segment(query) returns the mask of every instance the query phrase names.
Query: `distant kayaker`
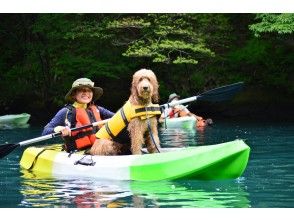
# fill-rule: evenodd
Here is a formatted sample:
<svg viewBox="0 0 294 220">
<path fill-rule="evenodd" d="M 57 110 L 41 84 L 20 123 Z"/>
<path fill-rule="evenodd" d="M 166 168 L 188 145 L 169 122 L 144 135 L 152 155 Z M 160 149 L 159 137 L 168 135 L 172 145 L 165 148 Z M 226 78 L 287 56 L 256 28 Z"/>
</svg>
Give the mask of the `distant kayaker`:
<svg viewBox="0 0 294 220">
<path fill-rule="evenodd" d="M 174 118 L 188 116 L 192 116 L 196 118 L 196 126 L 199 127 L 203 127 L 207 125 L 212 125 L 213 123 L 212 119 L 205 119 L 190 112 L 186 106 L 182 105 L 175 105 L 177 106 L 170 107 L 163 112 L 159 120 L 160 122 L 164 122 L 164 119 L 167 118 Z M 178 100 L 179 100 L 180 96 L 175 93 L 171 93 L 169 97 L 168 103 L 172 103 Z"/>
<path fill-rule="evenodd" d="M 56 132 L 62 132 L 62 135 L 65 141 L 65 150 L 69 152 L 76 150 L 80 150 L 85 149 L 92 146 L 92 145 L 96 139 L 95 134 L 99 129 L 99 127 L 85 129 L 81 131 L 71 132 L 70 128 L 79 127 L 110 118 L 115 114 L 111 111 L 110 111 L 103 107 L 93 104 L 103 95 L 103 89 L 99 87 L 94 87 L 94 82 L 87 78 L 81 78 L 73 81 L 72 87 L 66 95 L 65 99 L 67 103 L 71 103 L 60 109 L 57 113 L 52 119 L 44 128 L 42 135 L 50 134 Z"/>
</svg>

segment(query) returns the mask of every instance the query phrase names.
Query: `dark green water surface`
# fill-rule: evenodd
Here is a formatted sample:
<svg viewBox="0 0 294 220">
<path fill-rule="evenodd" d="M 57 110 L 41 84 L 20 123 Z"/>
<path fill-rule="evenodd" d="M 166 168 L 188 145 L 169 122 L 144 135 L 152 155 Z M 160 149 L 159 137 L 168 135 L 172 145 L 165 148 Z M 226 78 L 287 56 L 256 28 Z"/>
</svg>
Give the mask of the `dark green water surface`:
<svg viewBox="0 0 294 220">
<path fill-rule="evenodd" d="M 73 178 L 45 179 L 30 173 L 22 171 L 18 165 L 24 148 L 18 148 L 7 157 L 0 160 L 0 207 L 134 207 L 170 207 L 174 208 L 181 207 L 294 207 L 294 123 L 237 122 L 215 122 L 214 126 L 194 132 L 181 130 L 160 130 L 160 137 L 163 145 L 171 145 L 180 147 L 187 146 L 214 144 L 233 140 L 239 138 L 246 139 L 247 144 L 252 148 L 248 165 L 242 177 L 233 180 L 211 181 L 163 181 L 150 183 L 129 181 L 111 181 L 86 178 Z M 22 129 L 0 130 L 0 143 L 14 143 L 40 136 L 42 127 L 31 127 Z"/>
</svg>

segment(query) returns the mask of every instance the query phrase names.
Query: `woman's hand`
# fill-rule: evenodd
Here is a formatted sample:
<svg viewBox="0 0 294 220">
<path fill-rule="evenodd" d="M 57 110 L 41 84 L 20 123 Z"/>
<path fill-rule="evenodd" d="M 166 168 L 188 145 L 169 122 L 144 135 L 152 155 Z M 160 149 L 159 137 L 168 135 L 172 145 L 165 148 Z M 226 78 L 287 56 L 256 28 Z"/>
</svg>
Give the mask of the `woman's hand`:
<svg viewBox="0 0 294 220">
<path fill-rule="evenodd" d="M 71 136 L 71 131 L 69 127 L 65 126 L 58 126 L 54 128 L 54 132 L 61 132 L 62 134 L 62 136 Z"/>
</svg>

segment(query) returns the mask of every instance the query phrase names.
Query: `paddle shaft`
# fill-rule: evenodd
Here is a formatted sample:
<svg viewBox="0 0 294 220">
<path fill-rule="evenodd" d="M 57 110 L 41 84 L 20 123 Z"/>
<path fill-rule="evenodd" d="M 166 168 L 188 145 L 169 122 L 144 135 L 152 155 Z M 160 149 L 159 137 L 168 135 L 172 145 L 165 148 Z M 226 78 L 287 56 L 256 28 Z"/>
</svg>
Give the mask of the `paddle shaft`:
<svg viewBox="0 0 294 220">
<path fill-rule="evenodd" d="M 57 137 L 61 136 L 62 134 L 61 132 L 57 132 L 55 133 L 46 135 L 39 137 L 24 141 L 18 143 L 19 146 L 25 146 L 34 143 L 46 140 Z M 97 126 L 103 124 L 104 124 L 110 119 L 108 119 L 100 121 L 96 122 L 95 122 L 91 124 L 83 126 L 70 129 L 71 131 L 72 132 Z"/>
<path fill-rule="evenodd" d="M 185 103 L 192 102 L 197 100 L 198 96 L 194 96 L 192 97 L 183 99 L 174 101 L 171 103 L 167 103 L 159 106 L 165 108 L 173 107 L 177 105 L 180 105 Z"/>
<path fill-rule="evenodd" d="M 57 132 L 57 133 L 50 134 L 24 141 L 14 144 L 9 144 L 9 143 L 1 145 L 0 146 L 0 159 L 6 156 L 10 153 L 16 148 L 20 146 L 23 146 L 38 142 L 50 139 L 56 137 L 61 136 L 62 134 L 61 132 Z M 109 119 L 108 119 L 100 121 L 96 122 L 95 122 L 91 124 L 75 128 L 71 129 L 71 132 L 89 128 L 92 127 L 94 127 L 98 125 L 106 123 Z"/>
</svg>

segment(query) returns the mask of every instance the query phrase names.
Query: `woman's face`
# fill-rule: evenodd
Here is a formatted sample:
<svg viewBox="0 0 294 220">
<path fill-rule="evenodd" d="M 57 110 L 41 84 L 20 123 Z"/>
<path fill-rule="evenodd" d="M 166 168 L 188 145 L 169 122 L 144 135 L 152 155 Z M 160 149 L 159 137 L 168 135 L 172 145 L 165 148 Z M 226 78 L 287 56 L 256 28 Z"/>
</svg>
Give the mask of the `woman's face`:
<svg viewBox="0 0 294 220">
<path fill-rule="evenodd" d="M 170 103 L 174 103 L 179 100 L 178 98 L 174 98 Z"/>
<path fill-rule="evenodd" d="M 82 87 L 82 88 L 77 89 L 74 97 L 77 102 L 81 104 L 87 104 L 91 102 L 93 97 L 93 92 L 90 88 L 86 87 Z"/>
</svg>

